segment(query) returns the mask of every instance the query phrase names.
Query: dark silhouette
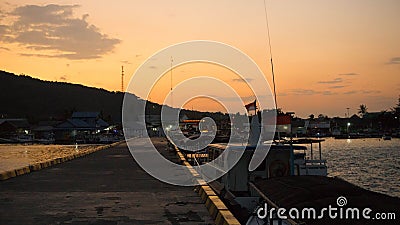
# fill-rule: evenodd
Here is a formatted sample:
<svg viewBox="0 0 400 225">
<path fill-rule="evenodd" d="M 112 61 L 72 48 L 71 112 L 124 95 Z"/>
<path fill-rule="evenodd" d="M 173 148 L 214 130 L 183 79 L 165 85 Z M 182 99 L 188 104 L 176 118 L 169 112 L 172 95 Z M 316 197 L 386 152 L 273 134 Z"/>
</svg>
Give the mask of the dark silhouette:
<svg viewBox="0 0 400 225">
<path fill-rule="evenodd" d="M 44 81 L 24 75 L 16 75 L 4 71 L 0 71 L 0 101 L 2 105 L 0 108 L 0 116 L 11 118 L 26 118 L 32 123 L 42 120 L 56 119 L 60 120 L 65 119 L 70 117 L 74 111 L 101 111 L 104 119 L 112 120 L 108 122 L 121 122 L 121 110 L 124 93 L 120 92 L 111 92 L 103 89 L 88 87 L 82 85 L 59 82 Z"/>
<path fill-rule="evenodd" d="M 359 112 L 360 117 L 364 117 L 364 116 L 367 112 L 368 109 L 366 105 L 365 104 L 361 104 L 359 107 L 358 114 Z"/>
<path fill-rule="evenodd" d="M 82 111 L 97 111 L 101 113 L 100 117 L 110 124 L 121 123 L 122 117 L 122 104 L 124 96 L 124 92 L 112 92 L 104 89 L 84 86 L 79 84 L 74 84 L 63 82 L 44 81 L 25 75 L 17 75 L 0 70 L 0 101 L 2 105 L 0 108 L 0 118 L 27 118 L 32 125 L 39 121 L 48 120 L 65 120 L 71 117 L 73 112 Z M 206 116 L 214 118 L 218 121 L 227 119 L 229 115 L 219 112 L 202 112 L 182 109 L 180 113 L 186 115 L 192 119 L 200 119 Z M 161 105 L 147 101 L 146 104 L 146 115 L 159 115 L 161 112 Z M 138 101 L 144 101 L 133 95 Z"/>
</svg>

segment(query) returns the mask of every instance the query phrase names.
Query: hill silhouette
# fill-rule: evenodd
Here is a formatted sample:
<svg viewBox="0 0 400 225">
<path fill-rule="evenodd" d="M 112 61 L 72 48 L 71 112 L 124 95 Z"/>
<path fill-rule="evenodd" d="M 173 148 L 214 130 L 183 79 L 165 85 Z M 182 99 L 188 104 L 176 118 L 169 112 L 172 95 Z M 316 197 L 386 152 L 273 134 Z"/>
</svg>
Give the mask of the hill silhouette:
<svg viewBox="0 0 400 225">
<path fill-rule="evenodd" d="M 110 123 L 120 123 L 122 119 L 121 113 L 124 94 L 123 92 L 113 92 L 98 88 L 90 87 L 78 84 L 74 84 L 63 82 L 45 81 L 25 75 L 17 75 L 4 71 L 0 71 L 0 100 L 1 104 L 0 111 L 0 117 L 13 118 L 27 118 L 31 124 L 44 120 L 63 120 L 70 117 L 73 111 L 96 111 L 101 113 L 101 117 Z M 199 119 L 206 116 L 214 118 L 218 120 L 227 118 L 226 114 L 210 112 L 202 112 L 182 109 L 181 112 L 185 114 L 192 119 Z M 161 111 L 161 105 L 147 101 L 146 106 L 146 114 L 159 115 Z M 132 96 L 139 101 L 143 100 L 133 95 Z"/>
<path fill-rule="evenodd" d="M 69 117 L 73 111 L 96 111 L 101 112 L 103 118 L 112 122 L 121 122 L 121 110 L 124 93 L 120 92 L 112 92 L 102 89 L 83 86 L 83 85 L 60 82 L 45 81 L 25 75 L 17 75 L 0 70 L 0 100 L 1 104 L 0 111 L 0 116 L 11 118 L 22 117 L 27 118 L 32 123 L 42 120 L 57 119 L 64 119 Z"/>
</svg>

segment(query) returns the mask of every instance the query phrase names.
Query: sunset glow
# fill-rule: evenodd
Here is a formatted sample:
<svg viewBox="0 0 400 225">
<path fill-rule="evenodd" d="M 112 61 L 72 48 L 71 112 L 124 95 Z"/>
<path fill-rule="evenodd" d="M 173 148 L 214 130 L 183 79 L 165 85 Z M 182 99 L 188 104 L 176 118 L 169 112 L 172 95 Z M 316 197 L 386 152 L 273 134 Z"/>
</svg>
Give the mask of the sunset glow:
<svg viewBox="0 0 400 225">
<path fill-rule="evenodd" d="M 18 0 L 0 3 L 0 69 L 17 74 L 25 74 L 45 80 L 75 83 L 117 91 L 121 90 L 121 65 L 125 70 L 125 87 L 139 66 L 151 55 L 168 46 L 189 40 L 211 40 L 225 43 L 241 50 L 253 59 L 261 69 L 272 87 L 272 80 L 264 6 L 263 0 L 251 1 L 185 1 L 181 0 L 163 1 L 131 1 L 127 0 L 107 1 L 47 1 L 37 0 L 27 1 Z M 344 116 L 348 107 L 351 114 L 356 113 L 360 104 L 366 104 L 370 112 L 390 109 L 396 104 L 400 93 L 400 2 L 396 0 L 313 1 L 309 0 L 287 1 L 267 0 L 267 6 L 278 97 L 278 106 L 285 111 L 293 111 L 300 117 L 322 113 L 331 116 Z M 252 93 L 237 75 L 223 67 L 202 63 L 194 63 L 176 67 L 173 71 L 173 86 L 191 77 L 205 75 L 216 77 L 228 83 L 237 91 L 244 101 L 252 101 Z M 162 103 L 170 88 L 170 74 L 166 73 L 154 87 L 149 100 Z M 209 100 L 199 99 L 186 103 L 185 108 L 203 110 L 222 111 L 222 106 Z"/>
</svg>

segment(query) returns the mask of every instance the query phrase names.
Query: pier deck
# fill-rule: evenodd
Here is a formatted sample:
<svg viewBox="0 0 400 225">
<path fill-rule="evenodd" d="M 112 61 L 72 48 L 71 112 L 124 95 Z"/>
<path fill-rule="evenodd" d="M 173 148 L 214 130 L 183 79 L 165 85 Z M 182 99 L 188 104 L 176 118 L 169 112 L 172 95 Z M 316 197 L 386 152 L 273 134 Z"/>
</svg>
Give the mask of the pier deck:
<svg viewBox="0 0 400 225">
<path fill-rule="evenodd" d="M 193 191 L 193 187 L 182 187 L 169 185 L 155 179 L 142 170 L 133 159 L 125 143 L 117 146 L 94 153 L 81 158 L 60 164 L 35 172 L 0 182 L 0 224 L 133 224 L 214 224 L 206 208 L 197 194 Z M 164 155 L 174 157 L 172 153 L 162 149 L 165 142 L 156 142 Z"/>
</svg>

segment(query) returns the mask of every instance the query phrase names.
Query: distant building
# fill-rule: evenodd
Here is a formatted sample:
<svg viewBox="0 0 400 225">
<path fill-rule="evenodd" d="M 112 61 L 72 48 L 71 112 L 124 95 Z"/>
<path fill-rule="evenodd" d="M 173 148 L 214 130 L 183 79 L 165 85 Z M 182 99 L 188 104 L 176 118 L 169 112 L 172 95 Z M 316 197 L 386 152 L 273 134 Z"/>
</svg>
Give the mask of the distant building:
<svg viewBox="0 0 400 225">
<path fill-rule="evenodd" d="M 308 124 L 309 134 L 313 135 L 314 136 L 329 136 L 331 133 L 331 124 L 329 119 L 318 119 L 314 120 L 309 120 Z"/>
<path fill-rule="evenodd" d="M 55 126 L 56 126 L 62 122 L 63 121 L 52 120 L 50 121 L 43 121 L 37 122 L 39 123 L 32 127 L 32 132 L 34 135 L 35 141 L 40 143 L 51 144 L 49 143 L 54 143 L 54 132 Z"/>
<path fill-rule="evenodd" d="M 108 127 L 110 125 L 98 116 L 100 116 L 100 113 L 98 112 L 74 112 L 71 117 L 72 119 L 79 123 L 78 120 L 85 122 L 90 128 L 94 128 L 103 129 Z"/>
<path fill-rule="evenodd" d="M 292 130 L 292 134 L 296 136 L 305 136 L 307 133 L 307 129 L 305 121 L 307 120 L 296 118 L 291 121 Z"/>
<path fill-rule="evenodd" d="M 26 135 L 30 134 L 31 130 L 30 129 L 30 125 L 27 119 L 19 118 L 15 119 L 0 119 L 0 137 L 5 138 L 11 138 L 20 135 Z"/>
<path fill-rule="evenodd" d="M 154 114 L 146 114 L 144 117 L 146 123 L 146 127 L 148 135 L 151 136 L 165 136 L 164 130 L 162 125 L 161 116 L 162 115 Z M 183 121 L 185 121 L 189 120 L 187 115 L 182 113 L 179 117 L 179 122 L 180 126 L 182 125 Z M 172 125 L 170 126 L 165 127 L 166 130 L 174 130 L 179 128 L 177 127 L 173 127 Z M 169 121 L 166 119 L 163 120 L 164 124 L 173 124 L 173 122 Z"/>
<path fill-rule="evenodd" d="M 100 112 L 74 112 L 71 117 L 71 118 L 64 121 L 55 126 L 54 130 L 55 136 L 55 141 L 60 143 L 79 142 L 96 142 L 95 134 L 100 132 L 105 129 L 110 125 L 100 118 Z"/>
<path fill-rule="evenodd" d="M 291 116 L 289 115 L 278 115 L 276 118 L 276 132 L 284 133 L 286 134 L 290 134 L 292 131 L 291 120 Z"/>
</svg>

